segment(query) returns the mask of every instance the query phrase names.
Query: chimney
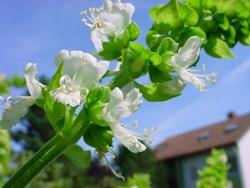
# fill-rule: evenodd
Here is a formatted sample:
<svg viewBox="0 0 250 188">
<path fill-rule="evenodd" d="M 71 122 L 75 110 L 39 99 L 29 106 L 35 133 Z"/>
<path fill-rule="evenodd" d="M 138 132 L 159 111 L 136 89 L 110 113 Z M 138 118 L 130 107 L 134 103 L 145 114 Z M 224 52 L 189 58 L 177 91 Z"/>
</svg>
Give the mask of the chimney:
<svg viewBox="0 0 250 188">
<path fill-rule="evenodd" d="M 229 112 L 228 115 L 228 119 L 233 119 L 238 116 L 237 115 L 235 112 Z"/>
</svg>

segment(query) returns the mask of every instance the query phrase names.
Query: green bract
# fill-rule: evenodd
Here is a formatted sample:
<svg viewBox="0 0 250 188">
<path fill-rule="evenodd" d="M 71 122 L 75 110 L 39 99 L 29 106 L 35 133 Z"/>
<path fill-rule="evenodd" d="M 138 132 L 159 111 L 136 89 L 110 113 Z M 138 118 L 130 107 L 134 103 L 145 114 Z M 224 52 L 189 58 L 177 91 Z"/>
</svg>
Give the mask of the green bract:
<svg viewBox="0 0 250 188">
<path fill-rule="evenodd" d="M 83 148 L 77 145 L 73 145 L 69 147 L 64 153 L 72 162 L 72 163 L 81 168 L 87 169 L 88 168 L 91 161 L 91 153 L 88 151 L 84 151 Z"/>
<path fill-rule="evenodd" d="M 108 127 L 101 127 L 97 125 L 93 124 L 92 124 L 88 130 L 87 130 L 83 136 L 85 142 L 89 145 L 93 147 L 97 150 L 100 155 L 102 155 L 109 151 L 109 150 L 112 146 L 112 139 L 113 135 L 111 129 Z"/>
<path fill-rule="evenodd" d="M 165 101 L 178 96 L 181 95 L 181 92 L 184 87 L 184 85 L 180 80 L 176 79 L 172 80 L 170 80 L 165 82 L 159 83 L 154 83 L 146 85 L 140 85 L 140 84 L 135 82 L 135 86 L 141 91 L 145 99 L 149 101 Z"/>
<path fill-rule="evenodd" d="M 103 48 L 99 53 L 100 56 L 105 59 L 108 60 L 120 59 L 120 58 L 122 54 L 122 50 L 128 47 L 130 41 L 133 41 L 137 39 L 140 33 L 140 30 L 136 23 L 132 22 L 122 34 L 118 36 L 110 36 L 108 41 L 106 42 L 102 42 L 102 46 Z"/>
<path fill-rule="evenodd" d="M 207 53 L 212 56 L 220 58 L 233 58 L 234 56 L 230 50 L 229 45 L 228 47 L 227 43 L 220 39 L 216 38 L 210 38 L 207 43 L 204 47 Z"/>
</svg>

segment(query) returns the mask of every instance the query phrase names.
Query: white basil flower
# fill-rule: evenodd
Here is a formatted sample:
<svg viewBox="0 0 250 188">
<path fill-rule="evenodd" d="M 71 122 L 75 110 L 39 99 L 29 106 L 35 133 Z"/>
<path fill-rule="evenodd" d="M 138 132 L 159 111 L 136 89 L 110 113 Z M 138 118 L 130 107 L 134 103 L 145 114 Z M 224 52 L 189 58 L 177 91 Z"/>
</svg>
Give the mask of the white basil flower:
<svg viewBox="0 0 250 188">
<path fill-rule="evenodd" d="M 75 107 L 81 104 L 81 102 L 84 102 L 87 96 L 89 89 L 96 85 L 96 84 L 102 77 L 107 71 L 109 66 L 109 62 L 105 61 L 100 61 L 98 62 L 96 58 L 89 53 L 85 53 L 81 51 L 72 51 L 70 52 L 66 50 L 62 50 L 59 54 L 56 59 L 56 64 L 58 68 L 62 62 L 63 64 L 63 72 L 62 70 L 63 75 L 60 80 L 60 87 L 54 90 L 49 93 L 59 102 L 70 106 Z"/>
<path fill-rule="evenodd" d="M 207 91 L 207 88 L 206 81 L 212 83 L 212 84 L 216 83 L 216 75 L 215 73 L 207 74 L 198 74 L 197 72 L 201 71 L 201 70 L 190 68 L 197 60 L 199 56 L 200 52 L 200 48 L 202 44 L 202 40 L 198 37 L 194 36 L 188 39 L 182 48 L 179 49 L 178 53 L 173 56 L 170 60 L 170 63 L 174 68 L 177 73 L 184 82 L 188 82 L 192 84 L 202 92 Z M 205 67 L 203 67 L 203 70 L 205 70 Z"/>
<path fill-rule="evenodd" d="M 130 116 L 132 114 L 138 109 L 142 102 L 141 97 L 142 96 L 138 89 L 133 89 L 124 96 L 122 92 L 119 88 L 115 88 L 111 93 L 111 97 L 109 102 L 106 106 L 103 111 L 103 117 L 109 124 L 115 138 L 131 151 L 135 153 L 144 151 L 147 147 L 138 140 L 150 140 L 149 135 L 150 137 L 149 132 L 145 130 L 144 133 L 140 133 L 134 132 L 125 128 L 120 121 L 120 119 Z"/>
<path fill-rule="evenodd" d="M 109 37 L 112 36 L 118 36 L 124 33 L 124 32 L 130 23 L 135 9 L 133 5 L 129 3 L 123 3 L 122 4 L 120 0 L 116 0 L 113 4 L 111 0 L 104 0 L 104 3 L 102 7 L 98 8 L 92 8 L 86 11 L 83 11 L 81 14 L 83 17 L 82 21 L 91 29 L 91 39 L 94 44 L 97 51 L 101 51 L 102 49 L 102 42 L 106 42 L 109 41 Z"/>
<path fill-rule="evenodd" d="M 36 99 L 42 98 L 42 92 L 41 94 L 42 87 L 45 87 L 41 83 L 37 81 L 35 77 L 37 73 L 36 66 L 35 64 L 28 63 L 25 68 L 25 78 L 27 87 L 30 94 L 30 96 L 10 97 L 9 97 L 2 102 L 6 104 L 6 106 L 5 104 L 3 115 L 0 121 L 0 126 L 3 128 L 9 128 L 14 125 L 24 116 L 25 116 L 28 111 L 29 107 L 33 105 Z"/>
</svg>

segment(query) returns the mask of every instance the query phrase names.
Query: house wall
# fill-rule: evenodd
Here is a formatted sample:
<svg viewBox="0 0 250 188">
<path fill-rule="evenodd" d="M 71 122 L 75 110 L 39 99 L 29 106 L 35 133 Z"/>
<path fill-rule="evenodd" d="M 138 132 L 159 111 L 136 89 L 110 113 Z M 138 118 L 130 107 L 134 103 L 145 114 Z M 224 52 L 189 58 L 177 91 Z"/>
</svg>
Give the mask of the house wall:
<svg viewBox="0 0 250 188">
<path fill-rule="evenodd" d="M 181 162 L 182 176 L 182 187 L 185 188 L 194 188 L 196 187 L 196 183 L 198 179 L 198 170 L 202 169 L 205 166 L 206 162 L 206 158 L 208 157 L 208 153 L 202 153 L 200 154 L 191 156 L 183 158 Z"/>
<path fill-rule="evenodd" d="M 244 188 L 250 188 L 250 130 L 248 130 L 245 134 L 239 141 L 237 145 L 238 145 L 239 158 L 239 162 L 241 167 L 241 172 Z"/>
<path fill-rule="evenodd" d="M 196 183 L 199 177 L 198 176 L 198 170 L 201 170 L 205 165 L 206 167 L 206 159 L 211 155 L 210 151 L 206 151 L 204 152 L 198 153 L 193 155 L 187 156 L 180 159 L 181 169 L 181 174 L 182 184 L 181 188 L 194 188 L 196 187 Z M 226 152 L 228 158 L 228 162 L 230 166 L 230 169 L 228 173 L 228 177 L 233 184 L 233 188 L 242 188 L 242 184 L 239 169 L 238 160 L 237 149 L 236 145 L 231 145 L 223 148 Z M 250 188 L 250 187 L 243 187 L 246 188 Z"/>
</svg>

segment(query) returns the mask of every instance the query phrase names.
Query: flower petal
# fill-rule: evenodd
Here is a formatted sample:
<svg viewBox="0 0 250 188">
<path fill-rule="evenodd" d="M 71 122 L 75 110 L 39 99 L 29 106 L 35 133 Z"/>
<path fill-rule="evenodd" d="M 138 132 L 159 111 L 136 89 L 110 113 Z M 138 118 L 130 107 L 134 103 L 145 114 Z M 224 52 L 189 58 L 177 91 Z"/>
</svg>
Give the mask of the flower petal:
<svg viewBox="0 0 250 188">
<path fill-rule="evenodd" d="M 56 101 L 63 104 L 68 105 L 72 107 L 75 107 L 81 104 L 81 103 L 87 95 L 81 95 L 81 93 L 80 86 L 75 83 L 74 82 L 68 75 L 63 75 L 60 80 L 60 84 L 61 86 L 55 90 L 51 91 L 50 94 L 51 96 L 55 98 Z"/>
<path fill-rule="evenodd" d="M 0 126 L 3 128 L 8 129 L 10 128 L 17 123 L 20 119 L 21 118 L 25 116 L 28 111 L 29 107 L 33 105 L 35 100 L 34 98 L 30 96 L 25 96 L 27 97 L 8 98 L 6 107 L 5 107 L 2 118 L 0 121 Z"/>
<path fill-rule="evenodd" d="M 56 90 L 51 92 L 50 94 L 54 97 L 56 101 L 63 104 L 68 105 L 72 107 L 76 107 L 76 106 L 80 105 L 81 101 L 81 96 L 80 91 L 77 91 L 71 92 L 63 88 L 59 88 Z"/>
<path fill-rule="evenodd" d="M 37 73 L 36 64 L 28 63 L 27 65 L 26 63 L 25 70 L 25 76 L 24 74 L 25 78 L 27 87 L 31 96 L 35 98 L 40 98 L 42 97 L 42 93 L 41 90 L 43 86 L 44 88 L 43 84 L 42 84 L 36 80 L 36 77 L 35 79 Z"/>
<path fill-rule="evenodd" d="M 200 54 L 200 48 L 202 44 L 202 40 L 198 37 L 197 36 L 193 36 L 188 39 L 184 45 L 179 51 L 176 55 L 175 54 L 171 60 L 171 63 L 174 65 L 182 67 L 186 67 L 186 68 L 190 66 L 195 63 L 198 58 Z"/>
<path fill-rule="evenodd" d="M 104 42 L 108 41 L 108 39 L 107 35 L 104 35 L 102 31 L 98 29 L 96 29 L 92 31 L 91 34 L 91 40 L 93 43 L 95 47 L 98 52 L 103 50 L 102 42 Z"/>
<path fill-rule="evenodd" d="M 136 89 L 132 89 L 121 101 L 121 99 L 120 97 L 114 105 L 114 102 L 112 101 L 113 104 L 112 107 L 109 107 L 110 113 L 109 111 L 109 116 L 110 116 L 115 119 L 118 120 L 122 118 L 130 116 L 133 113 L 137 110 L 142 102 L 141 98 L 142 96 L 138 89 L 134 88 Z M 118 94 L 118 90 L 122 93 L 123 92 L 119 89 L 115 89 Z M 121 94 L 120 95 L 121 98 Z M 123 97 L 123 94 L 122 95 Z"/>
<path fill-rule="evenodd" d="M 83 17 L 83 21 L 86 25 L 90 27 L 91 31 L 91 39 L 94 44 L 97 51 L 101 51 L 102 49 L 102 42 L 104 41 L 108 41 L 109 37 L 112 36 L 117 36 L 123 33 L 131 22 L 132 16 L 134 12 L 135 9 L 133 5 L 129 3 L 121 3 L 121 1 L 120 0 L 116 0 L 113 4 L 111 0 L 104 0 L 104 3 L 102 7 L 98 8 L 92 8 L 87 11 L 83 11 L 81 14 Z"/>
<path fill-rule="evenodd" d="M 116 88 L 112 90 L 110 97 L 109 103 L 107 105 L 107 110 L 108 112 L 113 109 L 122 101 L 124 97 L 122 92 L 117 86 Z"/>
<path fill-rule="evenodd" d="M 133 132 L 128 130 L 120 125 L 118 122 L 116 122 L 110 126 L 114 135 L 119 141 L 120 142 L 127 148 L 132 152 L 135 153 L 142 152 L 142 151 L 146 150 L 146 146 L 139 141 L 137 136 L 133 134 Z"/>
<path fill-rule="evenodd" d="M 72 51 L 70 52 L 66 50 L 62 50 L 56 59 L 56 63 L 58 67 L 59 62 L 64 62 L 63 74 L 66 75 L 70 76 L 72 79 L 74 76 L 76 83 L 77 81 L 81 88 L 82 87 L 89 89 L 95 85 L 102 77 L 106 72 L 107 71 L 109 66 L 109 62 L 105 61 L 101 61 L 99 63 L 96 58 L 90 54 L 89 53 L 85 53 L 81 51 Z"/>
</svg>

